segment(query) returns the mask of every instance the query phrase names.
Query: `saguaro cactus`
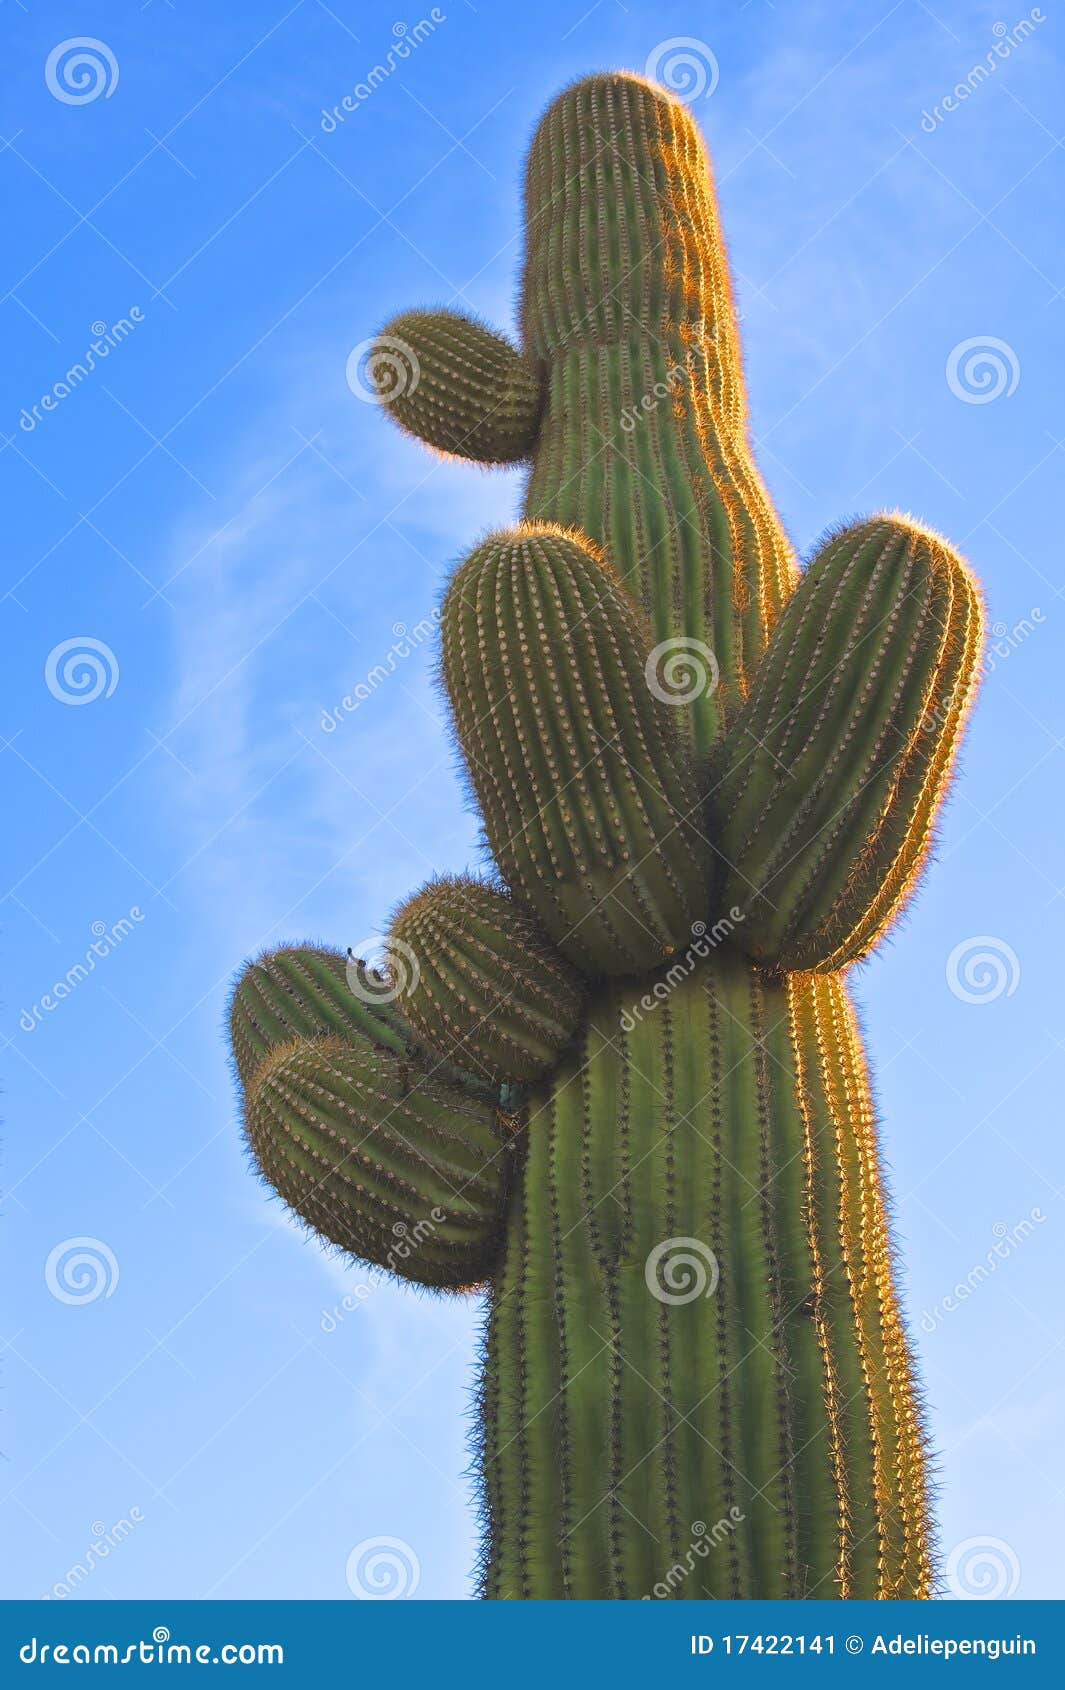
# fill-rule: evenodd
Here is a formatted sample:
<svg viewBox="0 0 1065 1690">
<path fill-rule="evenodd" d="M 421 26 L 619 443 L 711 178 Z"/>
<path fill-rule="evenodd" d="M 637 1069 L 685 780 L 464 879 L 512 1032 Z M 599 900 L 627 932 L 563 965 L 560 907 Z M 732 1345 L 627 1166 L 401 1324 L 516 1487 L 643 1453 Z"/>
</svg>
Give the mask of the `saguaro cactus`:
<svg viewBox="0 0 1065 1690">
<path fill-rule="evenodd" d="M 481 1464 L 487 1525 L 482 1588 L 488 1597 L 927 1597 L 935 1583 L 921 1410 L 895 1293 L 872 1102 L 845 972 L 877 942 L 916 880 L 953 759 L 978 663 L 982 612 L 968 569 L 939 537 L 905 516 L 883 515 L 833 533 L 801 576 L 749 452 L 736 325 L 708 163 L 689 111 L 655 85 L 621 74 L 592 77 L 563 92 L 542 119 L 529 156 L 522 349 L 452 312 L 409 313 L 388 325 L 378 372 L 384 400 L 400 425 L 447 454 L 531 465 L 523 522 L 479 545 L 453 577 L 443 609 L 443 676 L 500 883 L 441 879 L 417 894 L 395 917 L 383 976 L 322 950 L 276 952 L 248 967 L 231 1013 L 251 1150 L 284 1200 L 336 1245 L 429 1287 L 487 1286 Z"/>
</svg>

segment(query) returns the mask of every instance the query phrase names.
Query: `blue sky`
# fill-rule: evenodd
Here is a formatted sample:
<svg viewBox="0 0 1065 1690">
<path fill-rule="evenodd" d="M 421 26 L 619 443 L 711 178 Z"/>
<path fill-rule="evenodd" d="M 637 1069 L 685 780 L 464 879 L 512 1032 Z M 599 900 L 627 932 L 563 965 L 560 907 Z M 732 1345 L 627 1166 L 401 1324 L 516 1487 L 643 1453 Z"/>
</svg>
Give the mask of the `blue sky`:
<svg viewBox="0 0 1065 1690">
<path fill-rule="evenodd" d="M 448 572 L 481 533 L 516 513 L 521 477 L 435 462 L 348 390 L 350 350 L 406 305 L 456 304 L 511 330 L 520 250 L 519 169 L 538 111 L 564 82 L 595 68 L 643 68 L 672 37 L 699 37 L 702 76 L 691 103 L 714 154 L 744 330 L 758 458 L 802 555 L 834 520 L 881 506 L 908 508 L 950 535 L 982 574 L 998 645 L 922 897 L 857 983 L 879 1089 L 905 1279 L 938 1452 L 942 1544 L 1024 1597 L 1062 1593 L 1061 1044 L 1062 846 L 1062 567 L 1057 539 L 1065 466 L 1060 24 L 1054 14 L 975 3 L 652 5 L 546 0 L 534 9 L 447 0 L 408 58 L 330 132 L 320 121 L 424 14 L 341 0 L 219 6 L 191 0 L 92 8 L 5 0 L 2 484 L 6 518 L 3 1003 L 6 1219 L 4 1549 L 11 1595 L 44 1596 L 102 1543 L 78 1596 L 348 1597 L 347 1557 L 362 1540 L 393 1536 L 415 1552 L 423 1597 L 468 1596 L 476 1530 L 464 1470 L 478 1308 L 381 1285 L 305 1240 L 248 1174 L 220 1030 L 228 983 L 242 956 L 289 938 L 358 944 L 431 872 L 478 866 L 476 838 L 433 687 L 430 640 L 330 735 L 321 718 L 435 607 Z M 98 98 L 60 99 L 45 78 L 52 48 L 84 35 L 105 43 Z M 53 1295 L 46 1266 L 58 1245 L 92 1239 L 106 1293 L 74 1303 Z M 115 343 L 72 392 L 40 408 L 103 326 Z M 94 640 L 80 704 L 71 695 L 57 646 Z M 41 1003 L 96 940 L 104 955 L 62 1003 Z M 948 111 L 942 99 L 999 45 L 996 68 Z"/>
</svg>

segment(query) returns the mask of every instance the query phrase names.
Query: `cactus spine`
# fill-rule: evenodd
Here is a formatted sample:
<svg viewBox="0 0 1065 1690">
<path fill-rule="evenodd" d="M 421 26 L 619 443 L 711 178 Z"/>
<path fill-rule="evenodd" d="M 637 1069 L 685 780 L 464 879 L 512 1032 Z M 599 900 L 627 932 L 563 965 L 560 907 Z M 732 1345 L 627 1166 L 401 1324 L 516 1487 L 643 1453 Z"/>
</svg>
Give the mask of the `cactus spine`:
<svg viewBox="0 0 1065 1690">
<path fill-rule="evenodd" d="M 320 951 L 277 953 L 250 967 L 235 991 L 232 1022 L 250 1143 L 264 1173 L 302 1217 L 349 1251 L 431 1286 L 489 1285 L 480 1424 L 486 1527 L 482 1589 L 491 1598 L 928 1597 L 935 1578 L 920 1405 L 895 1293 L 873 1107 L 845 971 L 879 939 L 916 881 L 960 736 L 979 661 L 981 605 L 965 565 L 937 536 L 903 516 L 880 516 L 832 535 L 801 577 L 748 450 L 738 340 L 709 167 L 687 109 L 642 79 L 619 74 L 579 82 L 548 108 L 529 155 L 522 349 L 451 313 L 409 313 L 388 325 L 382 397 L 399 423 L 434 447 L 489 462 L 530 461 L 524 523 L 481 544 L 455 574 L 443 608 L 443 678 L 504 890 L 468 880 L 433 882 L 396 913 L 385 980 Z M 388 1247 L 397 1225 L 424 1235 L 398 1267 Z"/>
</svg>

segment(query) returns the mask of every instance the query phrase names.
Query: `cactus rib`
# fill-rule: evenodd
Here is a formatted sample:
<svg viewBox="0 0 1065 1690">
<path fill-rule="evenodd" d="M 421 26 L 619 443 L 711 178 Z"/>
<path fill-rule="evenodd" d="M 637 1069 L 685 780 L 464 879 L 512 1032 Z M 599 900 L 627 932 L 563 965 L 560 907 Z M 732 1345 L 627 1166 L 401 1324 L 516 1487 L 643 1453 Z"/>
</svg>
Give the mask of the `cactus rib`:
<svg viewBox="0 0 1065 1690">
<path fill-rule="evenodd" d="M 379 360 L 381 397 L 393 418 L 411 434 L 444 454 L 486 463 L 511 463 L 528 457 L 535 445 L 542 406 L 541 387 L 531 364 L 507 340 L 458 312 L 442 310 L 408 312 L 394 319 L 381 334 L 392 350 L 392 357 Z"/>
<path fill-rule="evenodd" d="M 928 849 L 932 819 L 960 740 L 981 633 L 981 604 L 967 568 L 936 535 L 909 521 L 887 516 L 856 525 L 833 537 L 816 556 L 783 615 L 780 636 L 758 673 L 750 697 L 719 750 L 720 785 L 713 795 L 710 833 L 728 869 L 721 897 L 748 906 L 744 935 L 758 960 L 796 969 L 837 969 L 859 958 L 888 925 L 915 879 Z"/>
</svg>

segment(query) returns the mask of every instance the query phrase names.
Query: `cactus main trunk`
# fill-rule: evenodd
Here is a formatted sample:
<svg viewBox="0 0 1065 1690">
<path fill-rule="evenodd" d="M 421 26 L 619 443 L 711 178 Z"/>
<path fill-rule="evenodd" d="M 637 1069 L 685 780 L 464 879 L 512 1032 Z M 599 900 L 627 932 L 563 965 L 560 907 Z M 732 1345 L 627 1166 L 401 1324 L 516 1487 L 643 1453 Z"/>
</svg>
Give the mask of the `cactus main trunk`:
<svg viewBox="0 0 1065 1690">
<path fill-rule="evenodd" d="M 593 1006 L 580 1047 L 529 1101 L 528 1152 L 510 1201 L 505 1258 L 495 1279 L 485 1343 L 483 1476 L 490 1519 L 484 1594 L 500 1598 L 925 1597 L 931 1586 L 923 1443 L 908 1349 L 895 1301 L 868 1085 L 853 1011 L 841 976 L 773 976 L 721 949 L 674 965 L 673 985 L 656 997 L 652 983 L 605 988 Z"/>
<path fill-rule="evenodd" d="M 709 161 L 686 109 L 633 77 L 603 77 L 571 88 L 547 111 L 534 140 L 526 175 L 527 238 L 524 313 L 527 346 L 545 369 L 545 407 L 525 507 L 526 518 L 576 527 L 605 549 L 626 585 L 648 614 L 656 641 L 711 650 L 720 671 L 719 688 L 701 687 L 678 714 L 695 755 L 706 753 L 745 694 L 774 622 L 796 581 L 795 560 L 750 452 L 739 340 Z"/>
</svg>

